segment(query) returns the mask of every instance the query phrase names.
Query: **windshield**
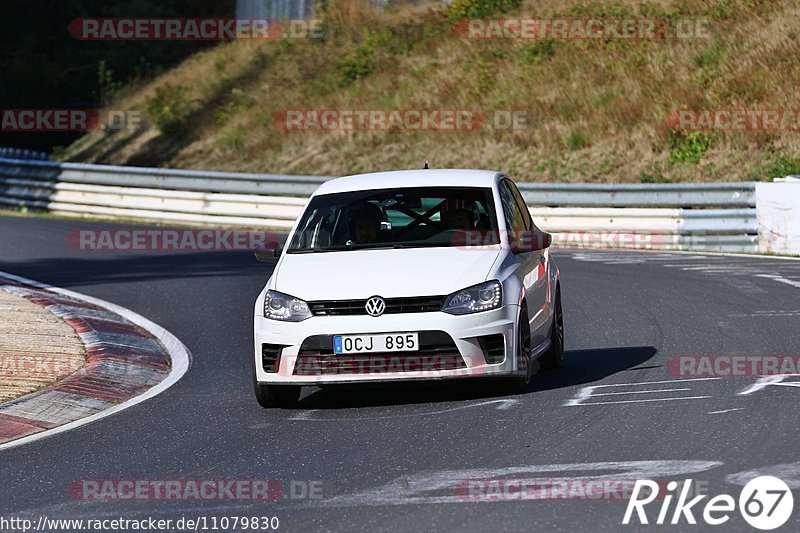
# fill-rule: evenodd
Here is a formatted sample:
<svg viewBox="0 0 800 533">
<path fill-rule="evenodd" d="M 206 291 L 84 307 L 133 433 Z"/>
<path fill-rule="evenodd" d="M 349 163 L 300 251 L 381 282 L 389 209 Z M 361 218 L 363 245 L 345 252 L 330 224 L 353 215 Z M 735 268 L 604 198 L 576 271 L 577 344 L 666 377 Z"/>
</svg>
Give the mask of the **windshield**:
<svg viewBox="0 0 800 533">
<path fill-rule="evenodd" d="M 386 189 L 320 195 L 313 198 L 301 219 L 287 251 L 289 253 L 317 252 L 372 248 L 397 248 L 430 246 L 443 247 L 457 245 L 459 233 L 476 230 L 496 231 L 497 225 L 490 188 L 459 187 L 427 187 Z"/>
</svg>

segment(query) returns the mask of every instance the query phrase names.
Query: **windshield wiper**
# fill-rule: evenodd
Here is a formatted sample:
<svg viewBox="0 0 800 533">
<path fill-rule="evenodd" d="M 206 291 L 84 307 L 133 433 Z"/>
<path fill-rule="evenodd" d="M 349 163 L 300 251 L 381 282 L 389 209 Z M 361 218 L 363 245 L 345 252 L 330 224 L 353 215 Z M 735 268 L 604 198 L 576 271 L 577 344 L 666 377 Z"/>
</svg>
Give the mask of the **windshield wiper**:
<svg viewBox="0 0 800 533">
<path fill-rule="evenodd" d="M 420 243 L 394 243 L 391 247 L 397 249 L 424 248 L 422 247 L 448 247 L 452 245 L 446 242 L 422 242 Z"/>
<path fill-rule="evenodd" d="M 349 248 L 353 250 L 376 249 L 405 249 L 423 247 L 438 246 L 442 246 L 442 243 L 401 243 L 391 243 L 371 245 L 364 245 L 356 247 Z"/>
<path fill-rule="evenodd" d="M 319 247 L 290 250 L 286 253 L 295 254 L 304 254 L 322 252 L 351 251 L 377 249 L 404 249 L 428 247 L 447 247 L 452 245 L 445 242 L 399 243 L 385 243 L 344 245 L 322 248 Z"/>
<path fill-rule="evenodd" d="M 306 248 L 302 249 L 288 250 L 287 253 L 292 254 L 298 254 L 319 253 L 337 251 L 336 249 L 315 247 L 313 248 Z"/>
</svg>

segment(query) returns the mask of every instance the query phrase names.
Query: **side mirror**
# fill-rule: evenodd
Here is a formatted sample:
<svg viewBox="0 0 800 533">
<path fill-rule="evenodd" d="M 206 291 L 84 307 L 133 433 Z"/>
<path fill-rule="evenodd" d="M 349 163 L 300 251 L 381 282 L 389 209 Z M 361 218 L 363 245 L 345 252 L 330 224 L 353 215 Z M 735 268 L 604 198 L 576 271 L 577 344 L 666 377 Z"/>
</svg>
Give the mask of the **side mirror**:
<svg viewBox="0 0 800 533">
<path fill-rule="evenodd" d="M 253 251 L 254 255 L 257 261 L 262 262 L 271 262 L 280 257 L 282 249 L 278 243 L 266 243 L 257 247 Z"/>
<path fill-rule="evenodd" d="M 523 232 L 516 236 L 516 242 L 512 245 L 512 249 L 516 252 L 521 253 L 539 251 L 549 248 L 552 243 L 552 234 L 536 229 L 534 230 Z"/>
</svg>

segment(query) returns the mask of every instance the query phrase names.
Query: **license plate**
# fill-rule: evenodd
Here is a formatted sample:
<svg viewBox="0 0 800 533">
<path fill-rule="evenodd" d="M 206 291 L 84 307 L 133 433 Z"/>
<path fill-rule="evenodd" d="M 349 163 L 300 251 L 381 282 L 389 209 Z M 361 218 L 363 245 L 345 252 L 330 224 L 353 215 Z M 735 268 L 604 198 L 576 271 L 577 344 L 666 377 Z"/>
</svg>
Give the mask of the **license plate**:
<svg viewBox="0 0 800 533">
<path fill-rule="evenodd" d="M 368 335 L 342 335 L 333 337 L 334 349 L 335 354 L 383 352 L 418 351 L 418 333 L 406 333 L 399 333 Z"/>
</svg>

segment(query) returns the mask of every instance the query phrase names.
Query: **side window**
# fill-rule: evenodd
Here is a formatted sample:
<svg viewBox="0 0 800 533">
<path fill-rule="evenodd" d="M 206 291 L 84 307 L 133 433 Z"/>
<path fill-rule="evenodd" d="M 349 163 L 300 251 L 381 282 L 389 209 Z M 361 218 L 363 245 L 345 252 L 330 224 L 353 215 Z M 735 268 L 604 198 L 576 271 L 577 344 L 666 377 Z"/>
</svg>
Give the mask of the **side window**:
<svg viewBox="0 0 800 533">
<path fill-rule="evenodd" d="M 505 180 L 500 183 L 499 188 L 500 196 L 507 228 L 512 232 L 520 232 L 528 229 L 526 225 L 527 221 L 520 208 L 509 185 L 509 180 Z"/>
<path fill-rule="evenodd" d="M 523 197 L 514 183 L 510 180 L 506 180 L 505 183 L 507 183 L 516 201 L 521 212 L 526 229 L 531 229 L 533 225 L 529 210 L 528 209 Z"/>
</svg>

